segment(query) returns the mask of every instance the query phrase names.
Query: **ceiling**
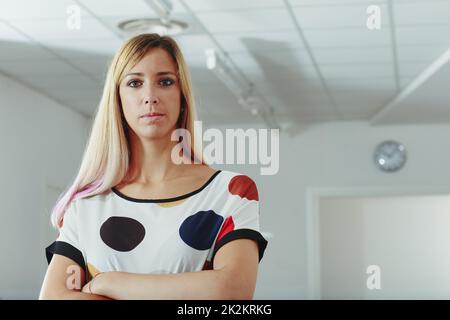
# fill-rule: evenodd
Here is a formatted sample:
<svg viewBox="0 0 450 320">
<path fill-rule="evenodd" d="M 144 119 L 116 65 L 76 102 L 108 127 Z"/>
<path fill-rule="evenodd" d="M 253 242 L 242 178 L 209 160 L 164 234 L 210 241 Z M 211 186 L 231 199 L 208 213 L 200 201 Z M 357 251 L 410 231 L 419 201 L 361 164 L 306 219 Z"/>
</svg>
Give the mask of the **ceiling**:
<svg viewBox="0 0 450 320">
<path fill-rule="evenodd" d="M 306 123 L 349 120 L 372 120 L 377 116 L 376 124 L 391 123 L 410 123 L 450 121 L 450 99 L 448 87 L 450 80 L 450 66 L 445 62 L 429 80 L 411 90 L 408 95 L 418 94 L 421 99 L 403 99 L 397 103 L 391 102 L 450 47 L 450 0 L 226 0 L 172 0 L 174 8 L 172 18 L 186 22 L 191 26 L 187 32 L 176 37 L 190 68 L 200 118 L 212 124 L 219 123 L 262 122 L 240 106 L 235 95 L 206 67 L 205 49 L 212 48 L 227 54 L 238 71 L 245 79 L 254 84 L 259 97 L 274 110 L 275 117 L 279 123 Z M 0 72 L 21 82 L 88 117 L 95 113 L 100 97 L 108 63 L 122 42 L 130 36 L 116 28 L 119 21 L 141 17 L 157 17 L 145 0 L 0 0 Z M 366 10 L 369 5 L 378 5 L 381 10 L 381 29 L 369 30 L 365 24 L 368 17 Z M 75 3 L 81 10 L 81 29 L 72 30 L 67 27 L 67 8 Z"/>
</svg>

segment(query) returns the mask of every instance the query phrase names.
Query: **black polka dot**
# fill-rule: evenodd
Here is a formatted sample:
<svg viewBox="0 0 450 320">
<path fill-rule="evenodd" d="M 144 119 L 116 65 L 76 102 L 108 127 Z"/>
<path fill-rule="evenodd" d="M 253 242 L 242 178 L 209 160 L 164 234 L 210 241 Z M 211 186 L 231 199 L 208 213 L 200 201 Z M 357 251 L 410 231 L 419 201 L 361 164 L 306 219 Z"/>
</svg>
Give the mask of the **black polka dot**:
<svg viewBox="0 0 450 320">
<path fill-rule="evenodd" d="M 128 217 L 119 217 L 115 216 L 108 219 L 103 223 L 100 229 L 100 234 L 101 238 L 106 245 L 115 250 L 122 252 L 127 252 L 132 250 L 141 243 L 145 236 L 145 228 L 140 222 Z"/>
</svg>

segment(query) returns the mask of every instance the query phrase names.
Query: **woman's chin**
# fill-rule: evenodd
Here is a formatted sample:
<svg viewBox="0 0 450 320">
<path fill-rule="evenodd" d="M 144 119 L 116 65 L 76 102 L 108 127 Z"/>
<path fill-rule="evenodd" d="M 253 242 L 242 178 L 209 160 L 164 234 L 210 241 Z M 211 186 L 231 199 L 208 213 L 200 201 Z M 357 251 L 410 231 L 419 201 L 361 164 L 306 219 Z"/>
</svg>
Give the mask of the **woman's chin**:
<svg viewBox="0 0 450 320">
<path fill-rule="evenodd" d="M 140 131 L 139 136 L 144 139 L 160 139 L 166 137 L 170 139 L 171 132 L 168 128 L 156 126 L 151 126 L 153 127 L 148 127 Z"/>
</svg>

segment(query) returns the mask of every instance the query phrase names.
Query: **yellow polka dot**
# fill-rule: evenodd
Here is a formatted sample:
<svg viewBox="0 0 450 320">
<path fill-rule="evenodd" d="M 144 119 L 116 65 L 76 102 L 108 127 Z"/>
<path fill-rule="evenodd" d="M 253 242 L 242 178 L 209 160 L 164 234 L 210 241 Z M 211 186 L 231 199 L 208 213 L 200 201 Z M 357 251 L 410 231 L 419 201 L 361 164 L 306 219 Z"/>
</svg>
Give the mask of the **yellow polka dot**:
<svg viewBox="0 0 450 320">
<path fill-rule="evenodd" d="M 186 199 L 176 200 L 178 201 L 166 202 L 158 203 L 159 206 L 164 207 L 173 207 L 179 205 L 187 200 L 189 198 L 184 198 Z"/>
</svg>

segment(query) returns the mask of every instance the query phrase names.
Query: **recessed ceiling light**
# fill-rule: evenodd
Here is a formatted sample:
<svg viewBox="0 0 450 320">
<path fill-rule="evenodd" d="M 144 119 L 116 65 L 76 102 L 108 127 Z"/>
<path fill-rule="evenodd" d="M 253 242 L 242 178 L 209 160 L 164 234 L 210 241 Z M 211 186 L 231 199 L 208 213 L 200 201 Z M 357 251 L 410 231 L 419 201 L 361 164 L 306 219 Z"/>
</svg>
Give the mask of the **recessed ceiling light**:
<svg viewBox="0 0 450 320">
<path fill-rule="evenodd" d="M 175 20 L 163 21 L 157 18 L 143 18 L 139 19 L 135 19 L 124 21 L 118 24 L 118 27 L 125 32 L 134 34 L 137 33 L 156 33 L 162 35 L 176 35 L 181 33 L 188 28 L 188 24 L 180 21 Z"/>
</svg>

